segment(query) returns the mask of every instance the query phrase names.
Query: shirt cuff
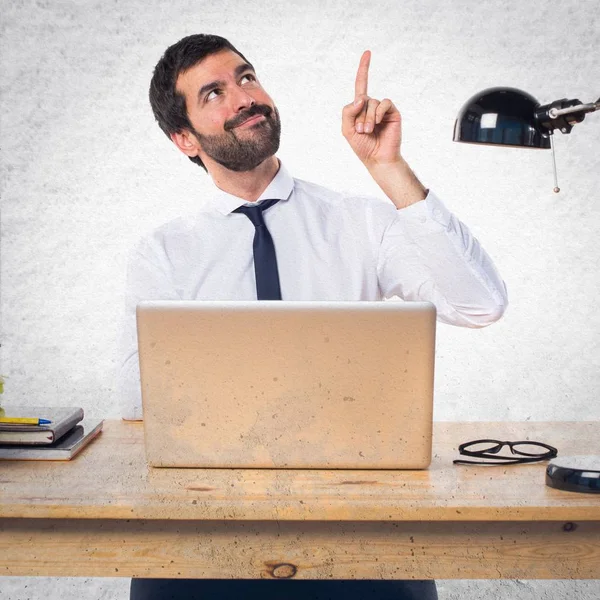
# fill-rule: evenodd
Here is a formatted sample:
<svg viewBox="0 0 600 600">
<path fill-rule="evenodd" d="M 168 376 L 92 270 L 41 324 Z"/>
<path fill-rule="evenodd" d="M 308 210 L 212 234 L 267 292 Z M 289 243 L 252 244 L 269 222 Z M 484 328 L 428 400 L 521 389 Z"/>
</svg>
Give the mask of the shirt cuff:
<svg viewBox="0 0 600 600">
<path fill-rule="evenodd" d="M 417 233 L 446 231 L 450 225 L 451 219 L 451 213 L 439 198 L 430 189 L 425 199 L 417 202 L 404 208 L 397 209 L 397 218 L 407 227 Z"/>
</svg>

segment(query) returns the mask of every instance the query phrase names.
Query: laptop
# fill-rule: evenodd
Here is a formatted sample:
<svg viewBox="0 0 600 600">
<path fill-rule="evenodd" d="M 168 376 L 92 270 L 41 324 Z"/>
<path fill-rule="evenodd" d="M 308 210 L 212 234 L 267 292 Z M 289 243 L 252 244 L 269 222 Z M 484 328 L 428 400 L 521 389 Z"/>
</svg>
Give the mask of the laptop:
<svg viewBox="0 0 600 600">
<path fill-rule="evenodd" d="M 436 313 L 434 305 L 426 302 L 216 301 L 146 301 L 136 307 L 146 455 L 150 467 L 362 469 L 426 469 L 431 461 Z"/>
</svg>

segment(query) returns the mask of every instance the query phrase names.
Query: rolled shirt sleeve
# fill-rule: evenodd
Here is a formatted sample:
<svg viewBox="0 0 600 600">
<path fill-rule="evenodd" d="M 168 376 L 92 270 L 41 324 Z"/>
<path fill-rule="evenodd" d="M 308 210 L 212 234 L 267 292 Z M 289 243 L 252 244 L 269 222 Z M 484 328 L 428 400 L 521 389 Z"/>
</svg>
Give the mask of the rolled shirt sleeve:
<svg viewBox="0 0 600 600">
<path fill-rule="evenodd" d="M 452 214 L 435 194 L 429 191 L 426 199 L 402 209 L 396 210 L 396 216 L 384 233 L 379 253 L 377 267 L 380 287 L 384 298 L 396 296 L 408 301 L 431 301 L 436 307 L 438 320 L 449 324 L 474 328 L 484 327 L 497 321 L 505 312 L 508 302 L 506 286 L 489 256 L 464 224 Z"/>
</svg>

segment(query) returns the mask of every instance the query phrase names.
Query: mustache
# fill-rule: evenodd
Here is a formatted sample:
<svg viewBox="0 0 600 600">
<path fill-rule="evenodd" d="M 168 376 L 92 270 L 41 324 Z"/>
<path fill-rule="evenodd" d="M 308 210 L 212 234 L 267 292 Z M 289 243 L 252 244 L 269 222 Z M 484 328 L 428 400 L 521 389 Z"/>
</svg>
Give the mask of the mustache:
<svg viewBox="0 0 600 600">
<path fill-rule="evenodd" d="M 271 108 L 265 105 L 254 105 L 244 112 L 238 115 L 233 119 L 228 122 L 224 125 L 224 129 L 228 131 L 238 126 L 247 120 L 253 117 L 260 115 L 264 116 L 268 119 L 273 111 Z"/>
</svg>

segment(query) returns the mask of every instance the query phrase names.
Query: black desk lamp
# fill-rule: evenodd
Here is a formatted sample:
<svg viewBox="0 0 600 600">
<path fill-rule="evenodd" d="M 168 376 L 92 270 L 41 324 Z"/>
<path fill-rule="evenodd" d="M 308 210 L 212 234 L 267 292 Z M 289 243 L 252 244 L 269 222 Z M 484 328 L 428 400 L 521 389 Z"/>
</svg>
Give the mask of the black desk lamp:
<svg viewBox="0 0 600 600">
<path fill-rule="evenodd" d="M 530 94 L 515 88 L 496 87 L 487 89 L 474 95 L 461 109 L 455 123 L 453 140 L 457 142 L 547 149 L 552 147 L 555 185 L 554 192 L 560 192 L 557 181 L 556 166 L 552 136 L 555 130 L 560 130 L 564 134 L 569 134 L 574 124 L 582 122 L 586 113 L 600 110 L 600 97 L 595 103 L 583 104 L 578 100 L 561 99 L 548 104 L 542 105 Z"/>
</svg>

